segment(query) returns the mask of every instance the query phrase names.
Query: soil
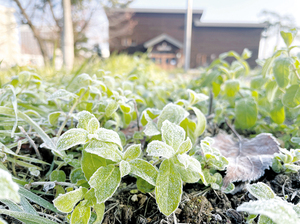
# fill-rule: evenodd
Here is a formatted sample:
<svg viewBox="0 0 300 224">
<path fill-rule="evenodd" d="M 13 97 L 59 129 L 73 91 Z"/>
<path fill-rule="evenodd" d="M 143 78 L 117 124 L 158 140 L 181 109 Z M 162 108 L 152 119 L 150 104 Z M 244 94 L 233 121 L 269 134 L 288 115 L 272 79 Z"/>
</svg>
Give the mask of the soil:
<svg viewBox="0 0 300 224">
<path fill-rule="evenodd" d="M 239 191 L 233 195 L 231 194 L 225 194 L 220 191 L 217 191 L 200 184 L 184 184 L 182 199 L 178 208 L 175 212 L 176 222 L 174 216 L 166 217 L 160 212 L 156 204 L 154 193 L 150 193 L 144 194 L 138 191 L 136 185 L 136 178 L 128 176 L 123 179 L 121 186 L 111 199 L 105 202 L 106 210 L 103 223 L 108 224 L 120 223 L 125 224 L 165 224 L 170 223 L 213 224 L 243 224 L 247 215 L 236 211 L 236 208 L 243 203 L 256 199 L 249 194 L 245 188 L 245 183 L 235 183 L 236 187 Z M 266 170 L 265 174 L 260 179 L 254 182 L 262 182 L 270 186 L 277 195 L 281 197 L 285 197 L 287 201 L 296 204 L 300 202 L 300 172 L 293 174 L 277 174 L 270 170 Z M 51 216 L 55 217 L 63 223 L 68 223 L 63 216 L 44 210 L 36 204 L 35 207 L 39 207 L 38 212 L 44 212 Z M 34 154 L 29 145 L 24 145 L 22 148 L 24 154 Z M 2 216 L 9 224 L 19 224 L 20 222 L 10 217 Z M 49 158 L 50 163 L 52 159 L 52 155 L 48 155 L 48 151 L 41 148 L 41 153 L 44 158 Z M 16 165 L 16 173 L 27 173 L 26 169 Z M 47 201 L 52 201 L 53 197 L 43 196 Z M 0 203 L 0 208 L 7 208 L 5 205 Z M 52 189 L 49 193 L 53 195 Z"/>
</svg>

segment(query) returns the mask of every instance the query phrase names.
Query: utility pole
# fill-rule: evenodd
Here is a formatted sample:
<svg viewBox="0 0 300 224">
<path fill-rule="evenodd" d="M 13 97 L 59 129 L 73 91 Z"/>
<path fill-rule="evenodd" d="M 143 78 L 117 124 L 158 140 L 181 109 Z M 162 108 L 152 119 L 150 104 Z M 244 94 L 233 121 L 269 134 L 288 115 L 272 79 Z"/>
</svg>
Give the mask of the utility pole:
<svg viewBox="0 0 300 224">
<path fill-rule="evenodd" d="M 63 54 L 63 59 L 66 69 L 70 70 L 73 68 L 74 56 L 74 44 L 73 27 L 71 11 L 71 0 L 63 0 L 63 42 L 62 46 Z"/>
<path fill-rule="evenodd" d="M 190 67 L 190 61 L 191 47 L 191 43 L 192 25 L 192 17 L 193 13 L 192 10 L 192 6 L 193 0 L 187 0 L 187 7 L 185 23 L 185 28 L 184 49 L 185 65 L 184 67 L 185 71 L 188 71 Z"/>
</svg>

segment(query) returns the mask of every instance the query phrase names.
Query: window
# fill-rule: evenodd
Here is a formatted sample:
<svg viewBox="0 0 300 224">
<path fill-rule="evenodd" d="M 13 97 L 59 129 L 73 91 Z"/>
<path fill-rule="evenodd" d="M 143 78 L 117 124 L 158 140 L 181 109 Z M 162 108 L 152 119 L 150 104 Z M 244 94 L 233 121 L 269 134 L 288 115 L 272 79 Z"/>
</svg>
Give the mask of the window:
<svg viewBox="0 0 300 224">
<path fill-rule="evenodd" d="M 132 39 L 129 37 L 124 37 L 126 38 L 122 38 L 121 41 L 122 46 L 127 46 L 125 47 L 130 46 L 132 45 Z"/>
</svg>

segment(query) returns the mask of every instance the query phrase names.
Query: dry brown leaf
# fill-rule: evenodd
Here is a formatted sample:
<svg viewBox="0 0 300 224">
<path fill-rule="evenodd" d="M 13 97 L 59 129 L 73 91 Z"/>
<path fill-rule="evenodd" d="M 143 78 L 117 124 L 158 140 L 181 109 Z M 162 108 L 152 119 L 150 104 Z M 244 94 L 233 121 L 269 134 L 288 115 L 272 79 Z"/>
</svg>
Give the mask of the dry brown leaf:
<svg viewBox="0 0 300 224">
<path fill-rule="evenodd" d="M 265 170 L 269 168 L 272 164 L 274 153 L 279 153 L 279 144 L 275 138 L 270 134 L 266 133 L 258 134 L 255 138 L 249 139 L 242 139 L 241 142 L 234 139 L 232 135 L 229 135 L 224 133 L 220 133 L 214 138 L 215 142 L 212 146 L 220 150 L 221 154 L 229 161 L 229 166 L 228 164 L 226 175 L 224 178 L 223 187 L 227 187 L 229 183 L 237 181 L 248 181 L 255 180 L 259 178 L 264 174 Z"/>
</svg>

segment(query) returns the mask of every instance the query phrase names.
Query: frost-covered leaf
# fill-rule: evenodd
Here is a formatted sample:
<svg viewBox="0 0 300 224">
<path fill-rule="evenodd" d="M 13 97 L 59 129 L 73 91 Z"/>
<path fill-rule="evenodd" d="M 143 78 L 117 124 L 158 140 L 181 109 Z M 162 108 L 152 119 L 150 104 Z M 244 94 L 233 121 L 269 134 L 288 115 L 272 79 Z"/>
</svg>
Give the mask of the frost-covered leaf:
<svg viewBox="0 0 300 224">
<path fill-rule="evenodd" d="M 90 134 L 94 134 L 99 128 L 100 125 L 98 120 L 95 118 L 93 118 L 89 121 L 88 126 L 88 131 Z"/>
<path fill-rule="evenodd" d="M 60 211 L 66 213 L 67 213 L 71 212 L 78 201 L 82 200 L 84 196 L 87 191 L 87 189 L 85 188 L 80 187 L 80 188 L 62 195 L 59 195 L 53 202 L 54 206 Z"/>
<path fill-rule="evenodd" d="M 260 200 L 264 200 L 275 198 L 276 196 L 275 194 L 269 186 L 261 182 L 257 182 L 259 183 L 251 184 L 252 185 L 248 184 L 246 186 L 247 190 L 255 197 Z"/>
<path fill-rule="evenodd" d="M 72 147 L 80 144 L 84 144 L 87 142 L 88 138 L 88 133 L 86 130 L 79 128 L 73 128 L 75 129 L 71 129 L 64 133 L 58 140 L 57 145 L 57 149 L 60 151 L 66 150 Z"/>
<path fill-rule="evenodd" d="M 153 136 L 161 134 L 160 133 L 160 132 L 157 127 L 156 124 L 155 124 L 147 113 L 145 113 L 144 116 L 146 121 L 147 121 L 144 132 L 145 134 L 145 135 L 149 136 Z"/>
<path fill-rule="evenodd" d="M 114 194 L 119 185 L 121 180 L 121 176 L 119 168 L 112 164 L 105 167 L 100 167 L 93 175 L 90 179 L 89 182 L 90 186 L 95 189 L 95 195 L 97 199 L 97 203 L 99 204 L 104 202 Z"/>
<path fill-rule="evenodd" d="M 94 208 L 97 215 L 97 218 L 93 224 L 101 224 L 104 217 L 105 208 L 105 204 L 104 203 L 98 204 L 98 203 L 94 205 L 93 208 Z"/>
<path fill-rule="evenodd" d="M 73 224 L 87 224 L 90 218 L 91 214 L 91 207 L 86 205 L 86 200 L 85 200 L 83 201 L 82 201 L 77 205 L 72 213 L 70 223 Z"/>
<path fill-rule="evenodd" d="M 181 154 L 188 152 L 192 147 L 192 143 L 189 137 L 184 141 L 182 142 L 177 151 L 180 155 Z"/>
<path fill-rule="evenodd" d="M 200 162 L 196 159 L 186 154 L 182 154 L 177 155 L 178 162 L 183 166 L 184 170 L 179 166 L 176 168 L 180 168 L 178 170 L 180 173 L 183 181 L 190 183 L 192 183 L 197 182 L 200 178 L 204 184 L 207 185 L 207 183 L 203 174 Z M 174 163 L 177 165 L 179 164 Z"/>
<path fill-rule="evenodd" d="M 122 151 L 123 149 L 122 144 L 119 136 L 118 133 L 112 130 L 107 129 L 103 128 L 99 128 L 96 132 L 97 136 L 97 139 L 100 141 L 113 143 L 117 144 L 120 148 Z"/>
<path fill-rule="evenodd" d="M 122 154 L 118 147 L 115 143 L 103 142 L 98 140 L 92 139 L 86 147 L 85 150 L 87 152 L 95 154 L 106 159 L 107 159 L 118 162 L 121 161 L 122 157 Z"/>
<path fill-rule="evenodd" d="M 156 168 L 150 163 L 144 160 L 140 159 L 137 159 L 130 161 L 131 169 L 131 174 L 135 175 L 145 180 L 149 183 L 153 185 L 155 185 L 158 172 Z"/>
<path fill-rule="evenodd" d="M 87 150 L 83 150 L 82 154 L 81 167 L 81 168 L 84 173 L 86 179 L 87 179 L 88 181 L 95 171 L 96 172 L 99 167 L 108 165 L 106 159 L 103 158 L 95 154 L 89 153 L 85 151 Z"/>
<path fill-rule="evenodd" d="M 6 224 L 8 223 L 1 218 L 0 219 L 0 224 Z"/>
<path fill-rule="evenodd" d="M 109 117 L 117 110 L 119 106 L 117 102 L 114 100 L 109 100 L 108 104 L 105 110 L 105 114 L 108 118 Z"/>
<path fill-rule="evenodd" d="M 163 109 L 160 115 L 159 114 L 157 125 L 158 129 L 161 129 L 162 125 L 165 120 L 169 120 L 171 123 L 180 124 L 189 114 L 185 109 L 180 106 L 176 105 L 172 103 L 168 103 Z"/>
<path fill-rule="evenodd" d="M 125 176 L 129 174 L 131 170 L 131 166 L 130 166 L 129 162 L 128 162 L 124 160 L 122 160 L 119 165 L 121 174 L 121 177 Z"/>
<path fill-rule="evenodd" d="M 266 92 L 267 98 L 269 102 L 273 102 L 273 101 L 275 97 L 276 91 L 278 90 L 278 86 L 275 80 L 271 81 L 266 85 Z"/>
<path fill-rule="evenodd" d="M 11 216 L 23 222 L 23 223 L 34 224 L 57 224 L 57 223 L 50 220 L 37 215 L 30 214 L 22 212 L 11 211 L 4 209 L 0 209 L 0 214 L 4 214 L 10 216 Z"/>
<path fill-rule="evenodd" d="M 298 217 L 297 218 L 297 213 L 294 211 L 293 206 L 286 202 L 282 200 L 277 198 L 272 198 L 274 199 L 264 200 L 252 201 L 244 203 L 237 208 L 237 211 L 242 211 L 247 212 L 251 214 L 260 214 L 266 216 L 270 218 L 277 224 L 289 224 L 293 223 L 298 224 L 300 221 Z"/>
<path fill-rule="evenodd" d="M 194 112 L 196 114 L 197 120 L 196 127 L 194 131 L 194 138 L 196 139 L 205 131 L 206 127 L 206 119 L 204 115 L 199 109 L 195 107 L 191 107 L 191 108 Z"/>
<path fill-rule="evenodd" d="M 226 80 L 224 84 L 225 86 L 225 92 L 228 97 L 234 97 L 237 92 L 239 92 L 240 88 L 240 85 L 239 80 L 231 79 L 230 80 Z"/>
<path fill-rule="evenodd" d="M 182 190 L 182 182 L 180 174 L 176 169 L 173 163 L 168 159 L 166 159 L 161 163 L 158 175 L 157 177 L 155 191 L 156 199 L 159 209 L 164 215 L 168 216 L 172 214 L 177 208 L 181 200 Z"/>
<path fill-rule="evenodd" d="M 54 112 L 49 114 L 48 116 L 48 120 L 51 125 L 55 126 L 57 123 L 59 118 L 62 114 L 66 115 L 62 112 L 60 111 L 56 112 Z"/>
<path fill-rule="evenodd" d="M 281 36 L 283 39 L 287 47 L 289 47 L 292 43 L 297 34 L 297 29 L 295 28 L 292 29 L 287 32 L 283 31 L 280 32 Z"/>
<path fill-rule="evenodd" d="M 157 109 L 153 108 L 148 108 L 142 112 L 141 119 L 141 123 L 144 127 L 149 121 L 149 120 L 151 121 L 157 117 L 160 113 L 161 111 Z"/>
<path fill-rule="evenodd" d="M 149 156 L 161 156 L 167 158 L 171 158 L 175 153 L 174 149 L 170 146 L 163 142 L 155 140 L 155 141 L 150 142 L 147 147 L 147 152 Z"/>
<path fill-rule="evenodd" d="M 258 135 L 254 138 L 249 140 L 247 139 L 242 139 L 241 144 L 241 150 L 239 147 L 239 142 L 235 141 L 232 136 L 221 133 L 214 138 L 215 142 L 212 146 L 218 149 L 224 157 L 228 160 L 229 164 L 227 168 L 227 173 L 224 179 L 224 186 L 226 187 L 231 182 L 238 181 L 242 181 L 255 180 L 262 176 L 267 168 L 272 165 L 272 161 L 274 157 L 274 153 L 279 152 L 279 144 L 271 134 L 262 133 Z"/>
<path fill-rule="evenodd" d="M 193 105 L 198 103 L 199 102 L 207 100 L 209 97 L 206 95 L 201 93 L 197 93 L 190 89 L 187 90 L 187 91 L 189 94 L 189 101 L 190 105 Z"/>
<path fill-rule="evenodd" d="M 60 89 L 56 91 L 47 99 L 49 100 L 53 100 L 58 98 L 60 99 L 69 100 L 71 98 L 75 98 L 79 97 L 75 94 L 68 91 L 64 89 Z"/>
<path fill-rule="evenodd" d="M 96 119 L 94 115 L 87 111 L 83 111 L 79 112 L 76 116 L 77 121 L 78 120 L 77 128 L 81 128 L 87 130 L 88 132 L 88 128 L 90 120 L 94 118 Z"/>
<path fill-rule="evenodd" d="M 124 160 L 129 161 L 133 160 L 139 157 L 141 153 L 141 145 L 139 144 L 136 144 L 129 146 L 125 152 L 123 158 L 124 156 Z"/>
<path fill-rule="evenodd" d="M 18 192 L 19 188 L 19 187 L 14 181 L 13 183 L 12 177 L 10 173 L 0 168 L 0 199 L 7 199 L 12 200 L 16 202 L 20 202 L 20 197 Z"/>
<path fill-rule="evenodd" d="M 162 125 L 161 129 L 162 135 L 162 139 L 166 144 L 170 146 L 176 151 L 177 151 L 182 142 L 185 140 L 185 132 L 183 128 L 167 120 L 165 120 Z"/>
</svg>

